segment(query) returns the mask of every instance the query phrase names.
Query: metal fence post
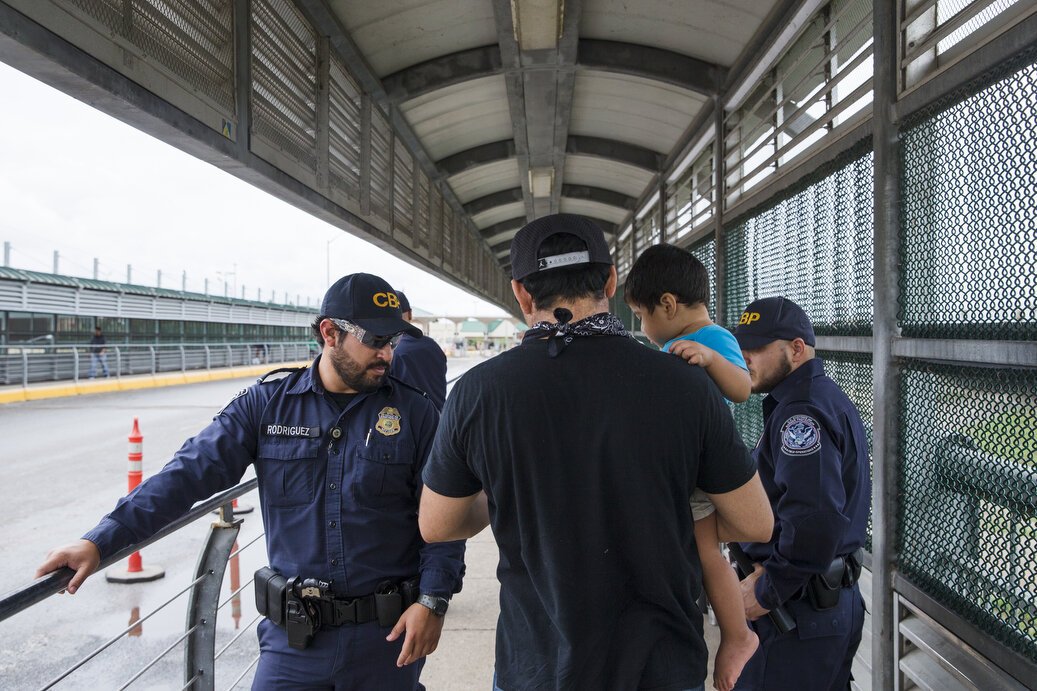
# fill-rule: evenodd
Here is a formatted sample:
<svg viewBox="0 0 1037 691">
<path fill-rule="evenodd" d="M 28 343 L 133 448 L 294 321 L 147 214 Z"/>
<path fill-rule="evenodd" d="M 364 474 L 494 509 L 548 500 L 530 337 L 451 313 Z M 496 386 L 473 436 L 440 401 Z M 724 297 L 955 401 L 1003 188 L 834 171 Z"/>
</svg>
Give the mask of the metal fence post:
<svg viewBox="0 0 1037 691">
<path fill-rule="evenodd" d="M 205 352 L 205 356 L 206 370 L 211 370 L 211 355 L 209 347 L 207 343 L 204 347 Z"/>
<path fill-rule="evenodd" d="M 73 346 L 72 350 L 73 358 L 73 381 L 78 383 L 79 379 L 79 348 L 74 346 Z"/>
<path fill-rule="evenodd" d="M 204 689 L 214 689 L 215 679 L 215 633 L 218 602 L 225 570 L 242 521 L 233 517 L 233 507 L 228 503 L 221 507 L 219 520 L 211 525 L 207 541 L 200 554 L 193 578 L 205 577 L 192 588 L 187 611 L 186 630 L 193 630 L 187 640 L 184 661 L 184 676 L 185 688 Z"/>
<path fill-rule="evenodd" d="M 151 373 L 152 375 L 156 374 L 157 368 L 157 361 L 155 348 L 152 344 L 148 346 L 151 357 Z"/>
<path fill-rule="evenodd" d="M 116 374 L 117 378 L 121 377 L 121 352 L 119 346 L 114 346 L 116 366 Z"/>
<path fill-rule="evenodd" d="M 227 344 L 227 349 L 228 357 L 226 366 L 231 367 L 233 366 L 233 352 L 231 344 Z"/>
<path fill-rule="evenodd" d="M 23 387 L 28 385 L 28 354 L 24 348 L 21 349 L 23 371 L 22 374 L 22 383 Z"/>
<path fill-rule="evenodd" d="M 186 353 L 185 346 L 181 343 L 179 346 L 179 350 L 181 357 L 181 372 L 186 374 Z"/>
<path fill-rule="evenodd" d="M 874 181 L 873 421 L 872 650 L 872 688 L 900 689 L 896 647 L 899 639 L 893 585 L 896 563 L 899 396 L 899 364 L 892 352 L 892 341 L 898 336 L 900 204 L 901 168 L 898 124 L 894 115 L 897 98 L 899 66 L 898 52 L 899 32 L 896 3 L 889 0 L 873 0 L 874 50 L 874 94 L 873 117 Z"/>
</svg>

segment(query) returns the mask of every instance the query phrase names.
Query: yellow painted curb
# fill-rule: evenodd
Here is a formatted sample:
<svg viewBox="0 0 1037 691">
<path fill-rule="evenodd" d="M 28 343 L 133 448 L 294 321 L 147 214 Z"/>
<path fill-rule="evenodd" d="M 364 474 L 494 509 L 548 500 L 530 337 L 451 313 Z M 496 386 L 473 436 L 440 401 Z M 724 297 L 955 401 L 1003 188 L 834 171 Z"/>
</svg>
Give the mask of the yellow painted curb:
<svg viewBox="0 0 1037 691">
<path fill-rule="evenodd" d="M 0 404 L 14 402 L 22 402 L 26 400 L 25 395 L 25 389 L 17 389 L 15 390 L 0 392 Z"/>
<path fill-rule="evenodd" d="M 274 365 L 257 365 L 241 366 L 211 370 L 194 370 L 184 373 L 166 373 L 150 376 L 142 376 L 134 375 L 130 378 L 122 379 L 114 377 L 76 382 L 71 381 L 53 384 L 41 384 L 0 391 L 0 404 L 119 391 L 125 391 L 178 385 L 252 376 L 258 377 L 274 369 L 292 367 L 308 367 L 312 362 L 308 360 L 292 363 L 281 363 Z"/>
</svg>

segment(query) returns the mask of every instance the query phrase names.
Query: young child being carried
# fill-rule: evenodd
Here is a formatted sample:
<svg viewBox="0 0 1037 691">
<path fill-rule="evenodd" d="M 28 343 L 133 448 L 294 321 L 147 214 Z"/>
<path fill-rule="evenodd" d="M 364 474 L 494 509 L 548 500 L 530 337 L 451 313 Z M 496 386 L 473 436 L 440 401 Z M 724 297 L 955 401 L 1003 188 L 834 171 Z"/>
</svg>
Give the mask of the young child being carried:
<svg viewBox="0 0 1037 691">
<path fill-rule="evenodd" d="M 708 273 L 702 263 L 689 252 L 668 244 L 651 246 L 636 260 L 625 282 L 624 297 L 649 339 L 662 350 L 682 357 L 690 363 L 703 367 L 725 397 L 733 402 L 744 402 L 749 396 L 751 387 L 749 374 L 737 342 L 730 332 L 712 322 L 706 307 L 710 294 Z M 714 661 L 714 687 L 720 691 L 732 690 L 742 669 L 758 646 L 758 637 L 747 625 L 737 576 L 718 549 L 719 537 L 714 507 L 704 492 L 697 488 L 691 500 L 696 542 L 703 571 L 703 584 L 718 621 L 722 640 Z"/>
</svg>

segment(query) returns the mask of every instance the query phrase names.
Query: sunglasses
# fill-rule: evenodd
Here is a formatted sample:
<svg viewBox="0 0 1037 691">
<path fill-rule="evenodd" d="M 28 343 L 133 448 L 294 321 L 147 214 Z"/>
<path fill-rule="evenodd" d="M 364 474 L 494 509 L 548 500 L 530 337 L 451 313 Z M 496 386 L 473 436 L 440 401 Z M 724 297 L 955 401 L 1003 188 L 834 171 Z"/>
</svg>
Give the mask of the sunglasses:
<svg viewBox="0 0 1037 691">
<path fill-rule="evenodd" d="M 332 323 L 341 330 L 355 336 L 362 345 L 376 349 L 382 349 L 387 344 L 394 348 L 396 347 L 402 335 L 402 332 L 386 336 L 375 335 L 356 325 L 351 322 L 339 319 L 329 318 Z"/>
</svg>

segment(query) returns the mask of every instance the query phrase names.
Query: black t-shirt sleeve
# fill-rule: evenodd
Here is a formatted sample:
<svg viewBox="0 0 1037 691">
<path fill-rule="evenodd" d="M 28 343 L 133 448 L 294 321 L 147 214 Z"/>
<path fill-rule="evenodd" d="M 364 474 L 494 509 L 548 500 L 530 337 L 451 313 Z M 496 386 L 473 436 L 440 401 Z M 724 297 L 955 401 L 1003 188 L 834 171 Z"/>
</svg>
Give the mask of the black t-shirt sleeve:
<svg viewBox="0 0 1037 691">
<path fill-rule="evenodd" d="M 710 386 L 705 405 L 701 453 L 700 452 L 697 486 L 705 492 L 712 494 L 720 494 L 735 490 L 750 480 L 756 472 L 756 465 L 749 455 L 736 428 L 729 408 L 715 386 Z"/>
<path fill-rule="evenodd" d="M 471 409 L 467 401 L 466 389 L 462 382 L 458 382 L 445 405 L 429 458 L 422 475 L 422 479 L 425 485 L 438 494 L 449 497 L 467 497 L 477 493 L 483 488 L 482 484 L 469 465 L 469 449 L 464 439 L 463 425 L 465 413 Z"/>
</svg>

